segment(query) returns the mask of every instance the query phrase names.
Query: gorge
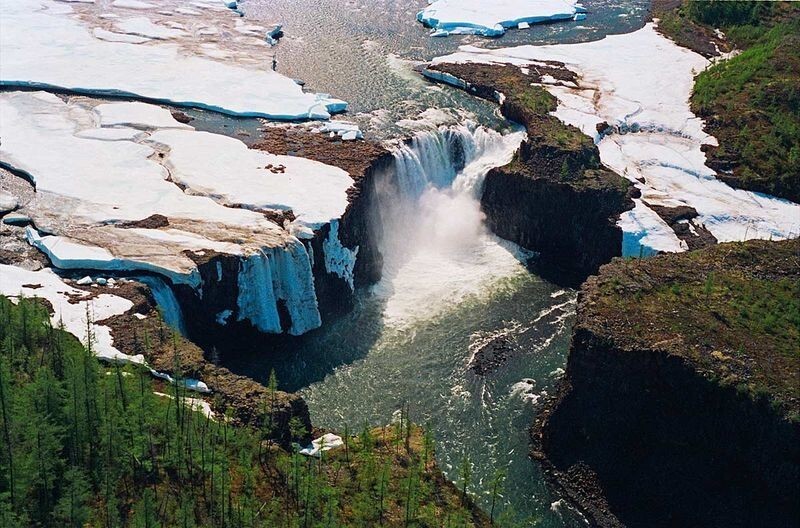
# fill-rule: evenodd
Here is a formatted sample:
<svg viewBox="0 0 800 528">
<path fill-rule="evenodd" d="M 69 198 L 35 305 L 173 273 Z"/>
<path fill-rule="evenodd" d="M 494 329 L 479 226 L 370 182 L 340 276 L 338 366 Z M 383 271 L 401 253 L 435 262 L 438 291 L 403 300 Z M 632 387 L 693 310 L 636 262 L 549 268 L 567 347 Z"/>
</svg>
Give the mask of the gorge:
<svg viewBox="0 0 800 528">
<path fill-rule="evenodd" d="M 640 526 L 699 522 L 692 496 L 713 502 L 704 525 L 778 524 L 796 514 L 780 488 L 797 482 L 796 421 L 790 419 L 797 387 L 787 381 L 789 411 L 775 412 L 775 386 L 749 378 L 762 361 L 779 363 L 788 380 L 798 369 L 796 353 L 777 362 L 750 351 L 763 330 L 789 351 L 796 305 L 752 316 L 774 318 L 770 331 L 749 327 L 726 310 L 738 281 L 786 280 L 785 289 L 763 293 L 764 304 L 796 287 L 796 242 L 800 229 L 800 206 L 789 200 L 742 189 L 717 166 L 706 164 L 706 153 L 722 148 L 690 103 L 696 76 L 720 61 L 688 49 L 650 16 L 646 1 L 531 2 L 539 11 L 502 24 L 495 40 L 459 10 L 438 26 L 419 3 L 317 0 L 167 1 L 156 5 L 136 0 L 4 2 L 0 62 L 0 295 L 22 308 L 29 298 L 43 298 L 49 324 L 73 335 L 103 361 L 109 377 L 122 364 L 128 377 L 146 373 L 156 391 L 253 433 L 265 474 L 284 475 L 283 518 L 305 524 L 338 508 L 340 523 L 354 522 L 351 493 L 313 503 L 296 490 L 299 449 L 328 434 L 342 435 L 344 444 L 307 463 L 351 465 L 348 444 L 394 450 L 406 428 L 405 457 L 385 462 L 403 475 L 388 525 L 446 525 L 451 515 L 470 526 Z M 701 345 L 713 364 L 678 361 L 692 341 L 669 324 L 687 324 L 669 304 L 713 298 L 723 305 L 696 317 L 735 341 Z M 642 319 L 667 329 L 636 344 L 635 360 L 621 344 L 635 333 L 592 303 L 618 302 L 619 313 L 634 313 L 653 290 L 667 316 Z M 741 437 L 712 465 L 703 465 L 739 413 L 748 416 Z M 751 464 L 746 471 L 769 491 L 754 494 L 738 484 L 719 492 L 715 479 L 733 480 L 731 466 Z M 668 461 L 689 460 L 693 470 L 672 474 L 654 462 L 666 452 Z M 414 506 L 409 459 L 420 460 L 420 503 Z M 685 389 L 693 409 L 718 409 L 721 422 L 673 403 Z M 380 507 L 359 520 L 373 526 L 385 521 L 382 491 Z M 717 283 L 731 254 L 733 275 Z M 644 482 L 663 472 L 661 487 Z M 677 446 L 663 439 L 666 429 L 674 432 Z M 609 444 L 631 457 L 609 455 Z"/>
</svg>

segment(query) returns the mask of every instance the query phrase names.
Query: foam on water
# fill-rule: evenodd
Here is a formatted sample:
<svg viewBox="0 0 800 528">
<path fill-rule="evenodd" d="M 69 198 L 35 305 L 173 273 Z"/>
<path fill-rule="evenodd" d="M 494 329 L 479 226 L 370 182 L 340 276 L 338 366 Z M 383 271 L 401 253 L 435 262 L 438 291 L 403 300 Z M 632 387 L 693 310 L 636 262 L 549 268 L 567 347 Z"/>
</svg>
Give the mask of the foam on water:
<svg viewBox="0 0 800 528">
<path fill-rule="evenodd" d="M 479 200 L 485 175 L 491 168 L 508 163 L 525 135 L 519 130 L 504 134 L 482 127 L 468 124 L 417 133 L 411 141 L 400 146 L 395 151 L 396 183 L 380 190 L 380 205 L 385 227 L 381 248 L 384 255 L 384 279 L 373 289 L 377 295 L 386 299 L 384 314 L 386 324 L 398 324 L 423 316 L 427 317 L 467 295 L 477 293 L 487 284 L 496 279 L 524 271 L 525 252 L 491 234 L 485 226 Z"/>
</svg>

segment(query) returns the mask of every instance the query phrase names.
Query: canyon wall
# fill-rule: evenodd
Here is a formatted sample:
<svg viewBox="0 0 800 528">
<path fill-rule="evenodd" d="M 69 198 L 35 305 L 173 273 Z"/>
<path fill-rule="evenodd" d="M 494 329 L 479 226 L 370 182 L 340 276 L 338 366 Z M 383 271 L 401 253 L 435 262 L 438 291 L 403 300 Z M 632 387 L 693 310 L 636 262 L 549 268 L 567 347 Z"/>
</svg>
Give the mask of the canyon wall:
<svg viewBox="0 0 800 528">
<path fill-rule="evenodd" d="M 695 526 L 791 526 L 800 516 L 800 417 L 797 398 L 800 361 L 796 349 L 796 326 L 790 315 L 796 312 L 800 278 L 797 271 L 798 240 L 783 242 L 756 242 L 722 245 L 682 255 L 666 255 L 633 263 L 616 260 L 582 286 L 566 376 L 559 394 L 533 426 L 534 458 L 541 460 L 555 490 L 576 505 L 597 526 Z"/>
<path fill-rule="evenodd" d="M 616 224 L 621 213 L 632 208 L 635 191 L 628 181 L 601 165 L 598 151 L 591 138 L 549 114 L 556 106 L 555 98 L 539 87 L 531 86 L 532 78 L 511 65 L 466 64 L 439 63 L 429 67 L 424 73 L 431 79 L 457 86 L 479 97 L 497 101 L 504 116 L 525 126 L 528 135 L 510 164 L 494 169 L 487 174 L 481 204 L 492 232 L 539 254 L 538 273 L 555 282 L 576 286 L 622 250 L 622 231 Z M 574 81 L 574 74 L 554 64 L 539 72 L 569 82 Z"/>
</svg>

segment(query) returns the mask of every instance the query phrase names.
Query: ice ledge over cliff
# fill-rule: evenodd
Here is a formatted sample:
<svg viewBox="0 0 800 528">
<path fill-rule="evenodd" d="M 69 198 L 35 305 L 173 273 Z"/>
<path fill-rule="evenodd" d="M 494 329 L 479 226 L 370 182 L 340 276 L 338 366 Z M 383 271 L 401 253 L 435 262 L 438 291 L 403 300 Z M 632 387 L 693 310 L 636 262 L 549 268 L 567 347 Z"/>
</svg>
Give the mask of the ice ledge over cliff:
<svg viewBox="0 0 800 528">
<path fill-rule="evenodd" d="M 432 29 L 432 36 L 444 36 L 460 34 L 473 34 L 491 37 L 503 35 L 507 28 L 527 28 L 530 24 L 571 19 L 585 10 L 578 4 L 567 0 L 496 0 L 492 1 L 480 0 L 430 0 L 430 5 L 417 14 L 417 20 Z"/>
<path fill-rule="evenodd" d="M 79 96 L 64 100 L 52 94 L 40 92 L 9 92 L 0 94 L 0 159 L 5 165 L 30 176 L 37 189 L 22 210 L 34 224 L 27 229 L 28 241 L 49 256 L 54 265 L 63 269 L 84 269 L 158 273 L 174 285 L 182 284 L 193 288 L 202 300 L 203 280 L 198 264 L 214 255 L 232 256 L 241 262 L 240 294 L 246 297 L 237 310 L 239 319 L 247 319 L 265 331 L 282 331 L 280 321 L 274 317 L 283 302 L 291 319 L 288 330 L 297 335 L 320 325 L 310 261 L 305 247 L 292 233 L 298 230 L 314 230 L 341 217 L 347 206 L 347 191 L 354 181 L 341 169 L 302 158 L 276 155 L 249 149 L 237 139 L 197 131 L 175 121 L 166 109 L 142 103 L 102 103 Z M 266 257 L 270 280 L 248 280 L 253 263 Z M 264 306 L 255 306 L 246 296 L 261 296 Z M 254 288 L 269 289 L 268 294 L 249 291 Z M 268 219 L 285 216 L 280 225 Z"/>
</svg>

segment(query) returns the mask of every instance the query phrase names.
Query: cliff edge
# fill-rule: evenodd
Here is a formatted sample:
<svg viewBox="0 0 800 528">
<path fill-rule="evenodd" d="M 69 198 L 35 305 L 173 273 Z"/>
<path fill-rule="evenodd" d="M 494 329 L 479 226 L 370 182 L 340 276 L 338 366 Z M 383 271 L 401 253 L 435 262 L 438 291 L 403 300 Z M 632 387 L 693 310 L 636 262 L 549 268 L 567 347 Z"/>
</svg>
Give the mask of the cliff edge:
<svg viewBox="0 0 800 528">
<path fill-rule="evenodd" d="M 566 376 L 558 395 L 532 429 L 534 457 L 541 460 L 555 489 L 577 505 L 596 526 L 791 526 L 800 516 L 800 421 L 800 240 L 779 242 L 759 241 L 722 244 L 693 252 L 665 255 L 638 261 L 616 259 L 585 283 L 581 291 Z"/>
</svg>

